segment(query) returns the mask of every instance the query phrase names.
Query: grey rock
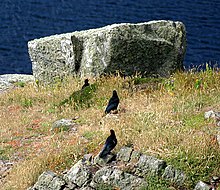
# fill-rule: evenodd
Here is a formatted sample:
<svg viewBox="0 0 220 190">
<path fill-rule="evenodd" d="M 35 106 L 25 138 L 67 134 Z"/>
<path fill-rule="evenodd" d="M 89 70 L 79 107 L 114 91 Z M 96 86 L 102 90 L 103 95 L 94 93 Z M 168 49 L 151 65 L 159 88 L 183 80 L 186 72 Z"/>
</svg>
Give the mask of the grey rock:
<svg viewBox="0 0 220 190">
<path fill-rule="evenodd" d="M 117 160 L 122 161 L 128 162 L 130 159 L 133 149 L 134 148 L 128 147 L 125 146 L 124 148 L 123 146 L 117 154 Z"/>
<path fill-rule="evenodd" d="M 71 190 L 77 188 L 77 185 L 69 181 L 68 182 L 65 188 L 67 189 L 65 190 Z"/>
<path fill-rule="evenodd" d="M 90 154 L 85 154 L 82 159 L 82 162 L 91 162 L 92 160 L 92 156 L 94 155 Z"/>
<path fill-rule="evenodd" d="M 166 166 L 166 162 L 163 160 L 158 159 L 152 156 L 144 155 L 142 155 L 136 165 L 136 170 L 135 174 L 139 176 L 145 176 L 150 174 L 155 175 L 160 175 L 162 171 Z"/>
<path fill-rule="evenodd" d="M 204 113 L 204 118 L 206 119 L 215 118 L 215 112 L 212 110 L 208 111 Z"/>
<path fill-rule="evenodd" d="M 14 163 L 9 161 L 4 160 L 0 160 L 0 185 L 3 180 L 8 174 L 12 167 L 13 167 Z"/>
<path fill-rule="evenodd" d="M 45 172 L 40 176 L 38 180 L 34 186 L 29 188 L 28 190 L 60 190 L 58 189 L 67 190 L 76 190 L 80 189 L 84 190 L 88 190 L 108 188 L 117 188 L 125 190 L 146 188 L 149 186 L 145 180 L 146 175 L 159 175 L 168 180 L 173 184 L 180 187 L 184 185 L 184 182 L 186 177 L 183 172 L 174 168 L 173 166 L 169 165 L 166 168 L 166 162 L 162 160 L 156 158 L 152 156 L 145 155 L 141 155 L 139 151 L 135 151 L 131 148 L 127 147 L 123 147 L 119 152 L 117 156 L 124 162 L 117 162 L 118 160 L 114 162 L 110 162 L 107 167 L 106 164 L 112 159 L 111 155 L 112 156 L 116 157 L 116 155 L 110 154 L 106 157 L 110 160 L 101 159 L 98 155 L 92 162 L 92 154 L 87 154 L 79 161 L 68 171 L 61 178 L 54 173 L 49 171 Z M 216 181 L 220 178 L 216 177 L 212 179 Z M 164 169 L 163 175 L 161 174 Z"/>
<path fill-rule="evenodd" d="M 199 181 L 195 187 L 194 190 L 210 190 L 211 189 L 209 185 L 201 181 Z"/>
<path fill-rule="evenodd" d="M 50 171 L 45 171 L 47 172 L 43 172 L 39 177 L 38 180 L 32 188 L 34 190 L 59 190 L 63 189 L 64 185 L 65 187 L 65 182 L 62 178 L 58 176 L 54 173 Z"/>
<path fill-rule="evenodd" d="M 174 168 L 173 166 L 169 165 L 165 168 L 165 170 L 162 176 L 163 178 L 169 180 L 171 182 L 176 184 L 176 185 L 181 187 L 181 185 L 182 187 L 186 178 L 185 174 L 179 170 Z"/>
<path fill-rule="evenodd" d="M 7 74 L 3 75 L 0 75 L 0 92 L 15 87 L 16 83 L 21 82 L 25 83 L 34 82 L 35 80 L 34 76 L 33 75 L 19 74 Z"/>
<path fill-rule="evenodd" d="M 92 174 L 89 169 L 89 166 L 83 164 L 82 161 L 80 161 L 74 165 L 67 173 L 67 174 L 64 175 L 64 179 L 66 180 L 68 184 L 71 183 L 75 184 L 80 187 L 81 187 L 85 185 L 89 182 L 91 181 Z"/>
<path fill-rule="evenodd" d="M 74 131 L 75 131 L 78 129 L 76 128 L 77 124 L 71 119 L 60 119 L 62 120 L 58 120 L 53 123 L 51 129 L 52 132 L 57 131 L 67 131 L 71 129 Z"/>
<path fill-rule="evenodd" d="M 108 166 L 106 166 L 97 171 L 93 177 L 93 179 L 90 185 L 95 188 L 97 184 L 102 184 L 102 183 L 106 184 L 110 184 L 110 177 L 113 172 L 113 168 Z"/>
<path fill-rule="evenodd" d="M 111 153 L 108 154 L 108 155 L 103 158 L 100 158 L 98 153 L 97 157 L 96 155 L 94 159 L 94 163 L 100 165 L 100 166 L 104 166 L 108 163 L 114 160 L 116 156 L 115 154 Z"/>
<path fill-rule="evenodd" d="M 220 121 L 220 112 L 215 112 L 215 118 L 217 122 Z"/>
<path fill-rule="evenodd" d="M 96 172 L 96 173 L 91 184 L 94 188 L 95 187 L 99 186 L 99 184 L 107 184 L 113 187 L 117 187 L 124 190 L 139 189 L 143 186 L 147 186 L 147 185 L 146 181 L 142 178 L 140 178 L 131 174 L 124 172 L 118 169 L 115 169 L 111 167 L 103 167 L 103 168 Z"/>
<path fill-rule="evenodd" d="M 137 163 L 139 159 L 141 155 L 142 154 L 138 151 L 136 151 L 134 150 L 131 155 L 130 162 L 136 163 L 136 161 Z"/>
<path fill-rule="evenodd" d="M 140 187 L 145 186 L 147 186 L 147 182 L 142 178 L 140 178 L 131 174 L 124 172 L 120 170 L 114 170 L 111 176 L 113 183 L 114 184 L 121 189 L 125 190 L 136 189 L 140 189 Z"/>
<path fill-rule="evenodd" d="M 178 69 L 183 68 L 183 63 L 186 47 L 186 33 L 184 23 L 161 20 L 159 21 L 153 21 L 135 24 L 128 23 L 116 24 L 111 25 L 100 28 L 83 31 L 79 31 L 37 39 L 28 42 L 28 49 L 32 64 L 33 75 L 40 81 L 46 82 L 50 82 L 58 77 L 73 76 L 97 76 L 103 73 L 110 73 L 119 70 L 124 71 L 124 75 L 131 75 L 137 72 L 150 76 L 153 75 L 167 76 Z"/>
<path fill-rule="evenodd" d="M 217 131 L 216 138 L 220 148 L 220 128 L 218 128 Z"/>
</svg>

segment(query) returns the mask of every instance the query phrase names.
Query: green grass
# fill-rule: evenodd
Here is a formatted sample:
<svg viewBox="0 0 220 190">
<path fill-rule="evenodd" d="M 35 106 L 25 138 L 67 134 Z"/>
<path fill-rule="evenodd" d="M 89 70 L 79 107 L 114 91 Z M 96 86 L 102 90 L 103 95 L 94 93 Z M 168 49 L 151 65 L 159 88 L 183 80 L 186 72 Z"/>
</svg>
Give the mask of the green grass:
<svg viewBox="0 0 220 190">
<path fill-rule="evenodd" d="M 157 176 L 149 176 L 146 178 L 147 184 L 146 188 L 145 186 L 144 186 L 139 189 L 142 190 L 156 190 L 154 189 L 161 190 L 169 190 L 170 184 L 165 180 L 164 180 Z"/>
</svg>

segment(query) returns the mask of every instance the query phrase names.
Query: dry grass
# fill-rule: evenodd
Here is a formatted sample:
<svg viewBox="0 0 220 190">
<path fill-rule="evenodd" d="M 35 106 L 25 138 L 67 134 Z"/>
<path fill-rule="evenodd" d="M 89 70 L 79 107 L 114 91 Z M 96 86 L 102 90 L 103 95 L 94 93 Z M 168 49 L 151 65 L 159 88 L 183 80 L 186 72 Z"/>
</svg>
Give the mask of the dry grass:
<svg viewBox="0 0 220 190">
<path fill-rule="evenodd" d="M 15 165 L 6 179 L 2 189 L 25 189 L 35 182 L 40 173 L 48 169 L 60 172 L 72 166 L 83 154 L 90 153 L 96 154 L 100 150 L 105 139 L 109 134 L 109 129 L 115 129 L 118 140 L 118 144 L 115 151 L 119 150 L 122 145 L 133 145 L 135 149 L 161 158 L 185 171 L 188 176 L 186 187 L 192 188 L 198 180 L 206 180 L 211 176 L 220 174 L 220 152 L 219 147 L 214 137 L 216 128 L 213 121 L 204 121 L 203 116 L 204 111 L 211 109 L 219 111 L 220 91 L 219 85 L 220 77 L 219 72 L 209 71 L 198 73 L 177 73 L 169 79 L 164 79 L 158 84 L 157 80 L 144 83 L 145 88 L 141 90 L 135 84 L 139 82 L 139 77 L 125 78 L 118 76 L 111 76 L 91 79 L 90 83 L 96 84 L 96 90 L 89 95 L 90 100 L 86 100 L 80 106 L 72 101 L 60 104 L 64 100 L 69 98 L 73 92 L 80 89 L 83 82 L 75 78 L 49 87 L 41 86 L 27 85 L 23 88 L 19 88 L 4 94 L 0 94 L 0 105 L 1 159 L 16 161 Z M 69 132 L 62 132 L 55 135 L 50 132 L 51 124 L 56 120 L 63 118 L 71 118 L 80 117 L 77 121 L 79 125 L 77 133 Z M 120 99 L 120 111 L 118 115 L 102 117 L 105 107 L 115 88 L 118 92 Z"/>
</svg>

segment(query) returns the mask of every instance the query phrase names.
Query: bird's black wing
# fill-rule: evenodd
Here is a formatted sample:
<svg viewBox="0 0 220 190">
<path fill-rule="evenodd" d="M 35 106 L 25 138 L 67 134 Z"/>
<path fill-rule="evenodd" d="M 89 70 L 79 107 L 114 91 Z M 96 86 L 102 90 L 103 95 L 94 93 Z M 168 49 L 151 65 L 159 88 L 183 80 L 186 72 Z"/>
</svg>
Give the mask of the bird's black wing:
<svg viewBox="0 0 220 190">
<path fill-rule="evenodd" d="M 115 96 L 111 97 L 111 99 L 110 99 L 105 111 L 105 113 L 108 113 L 112 110 L 116 110 L 118 106 L 119 102 L 119 98 L 117 97 L 113 97 Z"/>
<path fill-rule="evenodd" d="M 90 85 L 88 84 L 84 84 L 82 87 L 83 90 L 84 88 Z"/>
<path fill-rule="evenodd" d="M 99 155 L 100 158 L 103 158 L 104 157 L 111 152 L 111 150 L 115 147 L 117 143 L 117 139 L 112 137 L 113 136 L 109 136 L 106 141 L 104 146 L 100 154 Z"/>
</svg>

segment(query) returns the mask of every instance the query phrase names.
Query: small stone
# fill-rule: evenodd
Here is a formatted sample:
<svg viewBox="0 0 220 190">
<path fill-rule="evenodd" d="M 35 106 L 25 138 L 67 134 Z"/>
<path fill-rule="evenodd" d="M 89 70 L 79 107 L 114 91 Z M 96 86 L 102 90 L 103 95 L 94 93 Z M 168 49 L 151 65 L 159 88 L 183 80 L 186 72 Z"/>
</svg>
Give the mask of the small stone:
<svg viewBox="0 0 220 190">
<path fill-rule="evenodd" d="M 134 148 L 128 147 L 125 146 L 124 148 L 123 146 L 117 154 L 117 160 L 128 162 L 130 159 L 133 149 Z"/>
<path fill-rule="evenodd" d="M 110 181 L 110 176 L 113 172 L 113 168 L 108 166 L 106 166 L 97 171 L 93 177 L 93 179 L 91 183 L 89 184 L 94 188 L 98 187 L 97 186 L 97 184 L 110 184 L 109 179 Z"/>
<path fill-rule="evenodd" d="M 85 154 L 82 159 L 82 162 L 88 162 L 86 161 L 91 162 L 92 160 L 92 156 L 94 155 L 90 154 Z"/>
<path fill-rule="evenodd" d="M 162 171 L 166 166 L 166 162 L 163 160 L 158 159 L 152 156 L 144 155 L 142 155 L 136 165 L 136 170 L 135 174 L 139 176 L 145 176 L 149 174 L 158 175 L 160 175 Z"/>
<path fill-rule="evenodd" d="M 128 190 L 138 190 L 142 187 L 145 186 L 145 187 L 147 186 L 147 182 L 144 179 L 133 175 L 117 169 L 115 169 L 111 175 L 110 178 L 112 178 L 113 183 L 112 185 L 121 188 L 119 189 Z"/>
<path fill-rule="evenodd" d="M 93 188 L 94 187 L 95 188 L 99 186 L 99 184 L 104 184 L 108 185 L 112 187 L 118 187 L 119 189 L 128 190 L 132 190 L 139 189 L 143 186 L 147 186 L 147 185 L 146 181 L 142 178 L 140 178 L 131 174 L 125 172 L 121 170 L 108 166 L 109 167 L 104 167 L 97 171 L 95 175 L 91 184 Z"/>
<path fill-rule="evenodd" d="M 35 80 L 33 75 L 21 74 L 3 74 L 5 75 L 0 75 L 0 92 L 2 89 L 2 91 L 10 88 L 15 87 L 16 83 L 20 83 L 19 82 L 22 84 L 23 83 L 27 83 L 34 82 Z M 17 86 L 19 86 L 18 84 Z"/>
<path fill-rule="evenodd" d="M 215 117 L 216 121 L 220 121 L 220 112 L 215 112 Z"/>
<path fill-rule="evenodd" d="M 208 111 L 204 113 L 204 118 L 207 119 L 211 118 L 215 118 L 215 112 L 212 110 Z"/>
<path fill-rule="evenodd" d="M 51 131 L 60 131 L 58 132 L 63 131 L 67 131 L 71 129 L 71 130 L 75 131 L 77 130 L 76 125 L 78 125 L 74 122 L 73 121 L 72 119 L 63 119 L 55 121 L 52 125 Z"/>
<path fill-rule="evenodd" d="M 130 162 L 134 162 L 132 163 L 138 162 L 139 159 L 141 155 L 142 154 L 138 151 L 133 151 L 131 155 L 131 157 Z"/>
<path fill-rule="evenodd" d="M 39 177 L 38 180 L 32 188 L 33 189 L 45 190 L 49 189 L 56 190 L 61 190 L 65 184 L 65 181 L 60 177 L 56 175 L 56 174 L 51 171 L 45 171 L 47 172 L 43 172 Z"/>
<path fill-rule="evenodd" d="M 68 173 L 64 175 L 64 178 L 67 182 L 68 183 L 70 182 L 77 185 L 77 186 L 82 187 L 84 185 L 85 185 L 91 180 L 92 174 L 90 171 L 88 166 L 82 164 L 82 161 L 81 161 L 77 163 L 67 172 Z"/>
<path fill-rule="evenodd" d="M 174 168 L 173 166 L 169 165 L 165 168 L 165 170 L 162 176 L 163 178 L 168 180 L 173 183 L 174 183 L 178 186 L 181 187 L 183 185 L 186 178 L 185 174 L 179 170 Z"/>
<path fill-rule="evenodd" d="M 210 190 L 211 188 L 209 185 L 201 181 L 199 181 L 194 189 L 195 190 Z"/>
<path fill-rule="evenodd" d="M 102 166 L 106 165 L 106 164 L 111 162 L 111 161 L 115 160 L 116 155 L 112 153 L 109 153 L 108 155 L 103 158 L 101 158 L 100 159 L 99 154 L 94 158 L 94 163 L 99 165 Z"/>
<path fill-rule="evenodd" d="M 0 160 L 0 179 L 1 179 L 7 176 L 10 170 L 13 166 L 13 164 L 15 163 L 11 162 Z"/>
<path fill-rule="evenodd" d="M 68 181 L 68 183 L 65 188 L 67 189 L 65 190 L 71 190 L 76 188 L 77 186 L 77 185 L 73 183 Z"/>
</svg>

